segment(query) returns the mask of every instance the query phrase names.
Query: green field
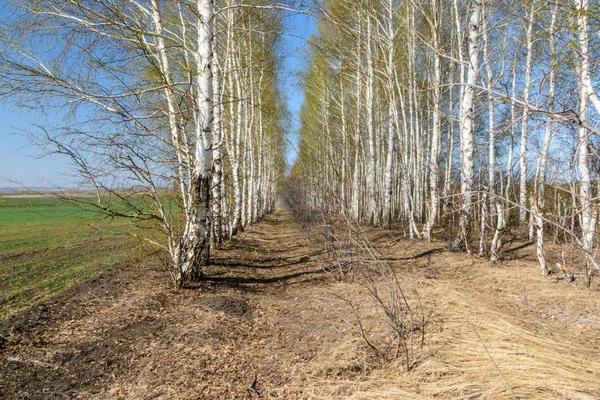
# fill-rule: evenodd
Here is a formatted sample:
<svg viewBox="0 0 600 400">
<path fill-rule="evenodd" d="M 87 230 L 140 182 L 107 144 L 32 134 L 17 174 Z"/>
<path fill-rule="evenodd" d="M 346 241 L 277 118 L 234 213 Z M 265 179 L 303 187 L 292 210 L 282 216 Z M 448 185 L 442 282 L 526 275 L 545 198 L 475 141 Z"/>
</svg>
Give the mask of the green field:
<svg viewBox="0 0 600 400">
<path fill-rule="evenodd" d="M 99 273 L 116 263 L 140 255 L 137 243 L 129 234 L 134 229 L 130 221 L 109 221 L 101 219 L 92 211 L 83 209 L 76 204 L 53 197 L 18 197 L 12 198 L 0 197 L 0 320 L 50 297 L 56 293 Z"/>
</svg>

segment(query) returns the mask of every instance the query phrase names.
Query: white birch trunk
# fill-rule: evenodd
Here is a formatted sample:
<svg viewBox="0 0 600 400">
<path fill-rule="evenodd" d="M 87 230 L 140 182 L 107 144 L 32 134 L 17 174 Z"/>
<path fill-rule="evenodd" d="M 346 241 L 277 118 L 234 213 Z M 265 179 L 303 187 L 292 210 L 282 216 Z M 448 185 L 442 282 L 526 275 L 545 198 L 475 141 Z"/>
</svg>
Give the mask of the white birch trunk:
<svg viewBox="0 0 600 400">
<path fill-rule="evenodd" d="M 519 158 L 520 170 L 519 199 L 519 220 L 520 224 L 524 224 L 527 218 L 527 147 L 528 127 L 530 111 L 526 106 L 523 111 L 522 127 L 520 149 L 520 160 Z M 531 8 L 526 31 L 526 45 L 527 49 L 525 71 L 525 83 L 523 93 L 523 99 L 525 103 L 529 104 L 531 85 L 532 64 L 533 56 L 533 29 L 535 17 L 535 1 L 532 1 Z"/>
<path fill-rule="evenodd" d="M 480 228 L 480 235 L 479 256 L 481 257 L 485 256 L 486 249 L 485 242 L 485 238 L 486 226 L 488 215 L 488 193 L 484 192 L 481 201 L 481 205 Z"/>
<path fill-rule="evenodd" d="M 553 122 L 554 102 L 556 83 L 556 68 L 557 66 L 556 57 L 555 30 L 558 7 L 556 3 L 552 8 L 551 22 L 549 34 L 549 44 L 551 56 L 549 79 L 548 102 L 547 108 L 548 110 L 548 116 L 546 121 L 544 142 L 538 162 L 536 174 L 537 194 L 537 205 L 539 210 L 544 209 L 545 191 L 545 185 L 548 154 L 552 137 Z"/>
<path fill-rule="evenodd" d="M 361 128 L 362 120 L 361 116 L 362 108 L 362 78 L 361 74 L 362 70 L 361 65 L 362 61 L 361 52 L 361 40 L 360 23 L 359 21 L 358 32 L 358 41 L 356 55 L 356 112 L 355 141 L 354 167 L 352 189 L 352 217 L 357 221 L 361 222 L 360 201 L 361 194 L 360 187 L 360 158 L 361 136 Z"/>
<path fill-rule="evenodd" d="M 367 39 L 366 48 L 367 70 L 366 105 L 368 150 L 367 154 L 368 158 L 367 163 L 368 167 L 366 180 L 368 205 L 367 210 L 367 222 L 371 224 L 376 224 L 376 189 L 375 185 L 376 167 L 375 137 L 373 116 L 374 102 L 373 94 L 374 84 L 373 56 L 372 39 L 372 27 L 371 16 L 367 14 Z"/>
<path fill-rule="evenodd" d="M 218 243 L 222 243 L 223 239 L 223 225 L 222 196 L 224 195 L 223 172 L 223 161 L 222 157 L 223 149 L 222 124 L 222 97 L 221 76 L 218 53 L 218 47 L 216 42 L 213 47 L 213 58 L 212 62 L 213 80 L 213 86 L 215 97 L 214 101 L 213 120 L 213 138 L 214 142 L 213 151 L 213 159 L 214 169 L 212 181 L 212 211 L 213 215 L 212 222 L 212 227 L 214 234 L 213 242 Z"/>
<path fill-rule="evenodd" d="M 579 118 L 582 123 L 578 130 L 578 149 L 579 153 L 578 160 L 578 168 L 581 181 L 579 194 L 581 211 L 581 215 L 582 243 L 585 251 L 590 252 L 594 246 L 595 220 L 592 199 L 592 177 L 589 165 L 589 134 L 583 124 L 587 124 L 588 118 L 588 107 L 589 101 L 593 93 L 593 89 L 590 75 L 588 9 L 589 4 L 588 0 L 575 0 L 578 13 L 577 21 L 579 38 L 579 43 L 581 54 L 581 65 L 579 66 L 580 80 L 580 112 Z"/>
<path fill-rule="evenodd" d="M 446 162 L 442 197 L 444 198 L 443 204 L 444 204 L 443 210 L 446 215 L 454 211 L 449 208 L 450 198 L 452 173 L 454 149 L 454 130 L 455 122 L 453 118 L 454 106 L 454 97 L 453 95 L 454 91 L 451 87 L 448 94 L 448 139 L 447 158 Z M 449 74 L 452 81 L 454 78 L 454 70 L 453 68 L 454 64 L 450 64 L 450 70 Z"/>
<path fill-rule="evenodd" d="M 482 22 L 483 54 L 483 58 L 486 69 L 487 75 L 488 103 L 488 139 L 489 137 L 488 150 L 489 157 L 488 162 L 488 188 L 490 195 L 490 202 L 493 206 L 495 202 L 496 187 L 495 189 L 495 110 L 493 98 L 491 91 L 493 90 L 493 78 L 492 65 L 488 55 L 488 43 L 487 20 L 487 13 Z"/>
<path fill-rule="evenodd" d="M 424 231 L 424 235 L 426 239 L 430 240 L 431 229 L 437 221 L 438 217 L 440 199 L 438 191 L 439 175 L 439 158 L 441 150 L 441 92 L 442 76 L 441 57 L 438 51 L 441 51 L 438 36 L 439 21 L 437 0 L 431 0 L 432 14 L 430 22 L 430 26 L 432 37 L 432 44 L 434 48 L 433 55 L 433 82 L 432 121 L 431 150 L 429 160 L 429 185 L 431 201 L 429 209 L 426 227 Z"/>
<path fill-rule="evenodd" d="M 340 81 L 340 111 L 342 142 L 342 150 L 340 178 L 340 186 L 341 198 L 340 198 L 342 210 L 346 216 L 347 206 L 348 208 L 347 193 L 347 169 L 348 147 L 348 136 L 346 120 L 345 103 L 344 78 L 344 64 L 341 62 L 339 79 Z"/>
<path fill-rule="evenodd" d="M 264 166 L 264 158 L 265 152 L 264 133 L 263 110 L 263 101 L 262 103 L 263 94 L 264 70 L 261 69 L 259 80 L 259 84 L 258 107 L 257 111 L 259 116 L 258 121 L 258 136 L 257 160 L 258 164 L 257 169 L 257 183 L 256 198 L 254 203 L 256 207 L 254 213 L 257 218 L 262 218 L 264 215 L 264 198 L 265 194 L 263 189 L 265 175 Z"/>
<path fill-rule="evenodd" d="M 384 199 L 382 224 L 386 227 L 390 226 L 392 219 L 393 171 L 393 160 L 395 151 L 394 146 L 394 140 L 396 121 L 396 111 L 394 87 L 394 63 L 395 47 L 394 43 L 395 39 L 394 18 L 395 9 L 393 0 L 388 0 L 387 47 L 387 78 L 389 94 L 389 104 L 387 138 L 387 151 L 385 167 L 384 184 Z"/>
<path fill-rule="evenodd" d="M 471 217 L 472 191 L 474 175 L 474 163 L 473 159 L 474 143 L 473 127 L 474 113 L 474 102 L 475 86 L 477 85 L 479 65 L 479 34 L 481 18 L 481 4 L 479 0 L 473 1 L 473 8 L 469 24 L 468 48 L 469 58 L 469 62 L 467 74 L 467 80 L 461 104 L 460 123 L 461 147 L 461 190 L 463 197 L 463 203 L 461 211 L 460 230 L 460 234 L 455 247 L 458 248 L 464 248 L 469 251 L 469 242 Z"/>
<path fill-rule="evenodd" d="M 394 128 L 395 110 L 392 102 L 390 102 L 390 107 L 387 140 L 387 150 L 385 167 L 384 186 L 384 195 L 383 214 L 382 223 L 384 227 L 389 227 L 392 219 L 392 195 L 393 191 L 392 180 L 393 160 L 394 154 Z"/>
<path fill-rule="evenodd" d="M 234 189 L 233 205 L 234 207 L 231 236 L 235 235 L 242 226 L 243 193 L 242 192 L 240 170 L 242 155 L 242 144 L 244 110 L 242 98 L 240 68 L 239 62 L 236 62 L 232 74 L 230 74 L 231 105 L 233 106 L 235 100 L 237 99 L 237 109 L 235 115 L 235 120 L 236 124 L 235 128 L 232 158 L 232 178 Z M 232 60 L 236 58 L 235 50 L 233 50 Z M 235 46 L 233 40 L 231 46 Z M 234 82 L 235 84 L 235 93 L 234 90 Z"/>
<path fill-rule="evenodd" d="M 255 90 L 254 67 L 252 66 L 253 58 L 252 43 L 248 41 L 247 47 L 250 48 L 249 55 L 249 63 L 248 72 L 250 84 L 249 87 L 250 99 L 249 103 L 250 113 L 250 117 L 247 122 L 246 156 L 248 161 L 247 170 L 247 193 L 246 204 L 247 216 L 246 225 L 250 225 L 254 223 L 255 219 L 255 207 L 254 203 L 256 186 L 255 188 L 255 132 L 254 132 L 256 109 L 255 99 L 256 95 Z"/>
<path fill-rule="evenodd" d="M 511 196 L 511 192 L 513 176 L 513 157 L 514 141 L 515 131 L 516 117 L 515 102 L 511 100 L 511 107 L 510 105 L 511 115 L 511 125 L 510 130 L 509 149 L 507 159 L 507 173 L 505 191 L 505 197 L 510 200 Z M 516 57 L 512 67 L 512 77 L 511 94 L 513 99 L 516 99 Z"/>
<path fill-rule="evenodd" d="M 501 235 L 504 230 L 506 226 L 505 221 L 503 207 L 503 203 L 499 201 L 495 203 L 497 215 L 497 225 L 492 242 L 490 252 L 490 260 L 493 262 L 497 262 L 500 258 L 500 252 L 502 248 L 502 242 Z"/>
<path fill-rule="evenodd" d="M 209 217 L 208 219 L 212 160 L 213 93 L 212 56 L 213 26 L 213 0 L 198 0 L 197 48 L 196 56 L 197 74 L 197 108 L 196 145 L 194 169 L 194 178 L 192 182 L 192 206 L 189 214 L 186 219 L 186 226 L 179 254 L 182 259 L 181 265 L 177 276 L 177 285 L 181 288 L 187 279 L 197 279 L 201 273 L 200 266 L 208 261 L 209 251 L 207 240 Z"/>
<path fill-rule="evenodd" d="M 539 208 L 536 199 L 532 198 L 532 204 L 531 211 L 534 221 L 536 228 L 536 234 L 537 238 L 536 243 L 536 254 L 540 265 L 542 277 L 548 275 L 548 272 L 544 252 L 544 230 L 543 219 Z"/>
</svg>

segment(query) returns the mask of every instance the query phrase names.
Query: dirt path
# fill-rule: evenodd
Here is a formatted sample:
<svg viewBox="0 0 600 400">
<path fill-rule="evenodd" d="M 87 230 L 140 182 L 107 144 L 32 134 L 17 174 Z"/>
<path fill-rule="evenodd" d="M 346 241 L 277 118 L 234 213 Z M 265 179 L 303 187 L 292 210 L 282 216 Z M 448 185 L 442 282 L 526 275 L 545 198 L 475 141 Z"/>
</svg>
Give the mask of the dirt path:
<svg viewBox="0 0 600 400">
<path fill-rule="evenodd" d="M 493 266 L 477 258 L 446 252 L 440 243 L 400 240 L 393 231 L 371 230 L 367 233 L 395 267 L 408 293 L 419 292 L 423 307 L 433 311 L 427 341 L 415 370 L 406 375 L 398 362 L 375 359 L 355 330 L 353 315 L 340 297 L 357 300 L 368 332 L 385 334 L 385 326 L 359 284 L 348 279 L 340 281 L 328 273 L 320 245 L 309 239 L 287 210 L 279 210 L 216 251 L 205 282 L 179 292 L 173 290 L 164 269 L 158 264 L 123 265 L 59 295 L 47 303 L 0 324 L 0 398 L 15 399 L 134 399 L 353 398 L 357 399 L 484 398 L 517 398 L 591 398 L 600 382 L 600 332 L 593 327 L 561 317 L 551 305 L 562 306 L 565 312 L 600 309 L 598 290 L 589 293 L 577 285 L 554 284 L 540 277 L 529 261 L 520 259 Z"/>
<path fill-rule="evenodd" d="M 46 399 L 51 398 L 233 398 L 253 398 L 264 392 L 286 392 L 285 385 L 294 378 L 293 367 L 314 356 L 320 345 L 316 339 L 322 336 L 318 315 L 324 305 L 316 305 L 313 298 L 307 296 L 307 288 L 313 296 L 327 277 L 319 260 L 320 249 L 310 242 L 288 211 L 280 210 L 240 235 L 214 254 L 214 266 L 209 268 L 207 281 L 180 292 L 173 291 L 161 265 L 118 266 L 108 273 L 69 290 L 49 302 L 0 324 L 0 362 L 0 398 Z"/>
</svg>

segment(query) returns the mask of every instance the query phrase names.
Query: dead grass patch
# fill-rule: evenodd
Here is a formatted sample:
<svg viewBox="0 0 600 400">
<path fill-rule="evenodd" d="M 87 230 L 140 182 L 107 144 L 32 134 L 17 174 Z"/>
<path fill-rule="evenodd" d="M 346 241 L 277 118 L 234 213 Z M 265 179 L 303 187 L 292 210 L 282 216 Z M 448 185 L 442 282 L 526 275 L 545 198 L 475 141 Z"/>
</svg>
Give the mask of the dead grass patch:
<svg viewBox="0 0 600 400">
<path fill-rule="evenodd" d="M 370 338 L 380 347 L 391 346 L 385 321 L 356 276 L 322 272 L 331 270 L 330 260 L 323 259 L 321 245 L 310 241 L 286 211 L 280 211 L 217 251 L 206 282 L 178 293 L 170 288 L 169 278 L 158 265 L 144 264 L 145 269 L 117 270 L 87 283 L 46 304 L 47 310 L 33 310 L 0 324 L 0 333 L 7 341 L 0 343 L 0 397 L 11 399 L 85 398 L 90 399 L 204 398 L 209 399 L 279 399 L 505 399 L 515 397 L 521 399 L 596 399 L 600 385 L 600 333 L 593 327 L 575 319 L 553 318 L 554 306 L 579 319 L 594 322 L 600 303 L 600 293 L 596 287 L 589 292 L 582 281 L 568 284 L 541 277 L 534 261 L 527 261 L 527 247 L 516 251 L 514 259 L 493 266 L 483 259 L 444 251 L 444 244 L 407 240 L 389 231 L 366 229 L 366 234 L 392 266 L 407 294 L 417 292 L 424 309 L 433 311 L 422 353 L 417 357 L 413 370 L 408 374 L 400 360 L 386 360 L 376 356 L 357 332 L 352 310 L 339 296 L 354 300 Z M 193 307 L 200 299 L 238 299 L 251 307 L 251 313 L 230 313 L 214 307 Z M 9 355 L 25 362 L 7 362 Z"/>
</svg>

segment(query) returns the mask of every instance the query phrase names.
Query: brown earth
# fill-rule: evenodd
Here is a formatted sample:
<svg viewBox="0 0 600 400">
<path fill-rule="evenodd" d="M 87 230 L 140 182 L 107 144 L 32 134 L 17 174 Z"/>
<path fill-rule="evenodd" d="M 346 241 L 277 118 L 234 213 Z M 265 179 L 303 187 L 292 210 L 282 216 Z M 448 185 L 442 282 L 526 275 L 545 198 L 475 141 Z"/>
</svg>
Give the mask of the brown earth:
<svg viewBox="0 0 600 400">
<path fill-rule="evenodd" d="M 399 230 L 369 229 L 365 232 L 397 273 L 405 292 L 430 316 L 425 342 L 412 372 L 406 373 L 400 361 L 377 359 L 356 330 L 356 314 L 372 338 L 385 338 L 385 321 L 366 293 L 363 284 L 350 273 L 341 280 L 317 239 L 308 236 L 287 210 L 279 210 L 216 251 L 205 281 L 178 292 L 173 289 L 168 275 L 158 261 L 114 266 L 110 271 L 64 292 L 45 303 L 0 323 L 0 399 L 227 399 L 278 398 L 301 399 L 533 398 L 588 399 L 600 398 L 600 293 L 598 285 L 589 290 L 581 280 L 568 284 L 539 276 L 531 245 L 515 244 L 504 262 L 494 265 L 478 257 L 448 252 L 442 242 L 410 241 L 398 235 Z M 345 298 L 355 304 L 358 312 L 354 314 Z"/>
</svg>

